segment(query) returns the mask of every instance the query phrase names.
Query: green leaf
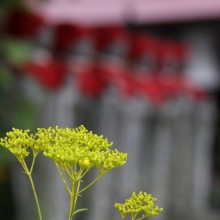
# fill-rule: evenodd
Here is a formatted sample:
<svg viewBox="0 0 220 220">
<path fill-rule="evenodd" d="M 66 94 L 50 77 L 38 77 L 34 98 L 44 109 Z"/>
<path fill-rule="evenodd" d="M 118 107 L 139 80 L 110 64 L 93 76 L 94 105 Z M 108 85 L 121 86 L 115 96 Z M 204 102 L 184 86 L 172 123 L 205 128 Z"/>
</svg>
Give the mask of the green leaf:
<svg viewBox="0 0 220 220">
<path fill-rule="evenodd" d="M 83 211 L 87 211 L 89 209 L 85 208 L 83 208 L 76 210 L 74 213 L 74 215 L 78 213 Z"/>
</svg>

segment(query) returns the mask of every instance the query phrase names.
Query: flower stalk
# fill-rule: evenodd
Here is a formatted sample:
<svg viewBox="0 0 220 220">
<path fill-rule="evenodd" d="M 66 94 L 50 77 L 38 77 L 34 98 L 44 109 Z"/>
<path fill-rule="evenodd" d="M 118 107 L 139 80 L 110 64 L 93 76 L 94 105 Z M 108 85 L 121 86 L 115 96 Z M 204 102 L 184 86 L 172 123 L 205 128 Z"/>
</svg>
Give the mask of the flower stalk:
<svg viewBox="0 0 220 220">
<path fill-rule="evenodd" d="M 35 201 L 37 208 L 39 219 L 40 220 L 42 220 L 42 216 L 39 200 L 37 195 L 36 190 L 32 176 L 32 173 L 35 161 L 36 156 L 34 156 L 33 159 L 32 164 L 30 170 L 28 168 L 25 162 L 26 161 L 21 161 L 21 164 L 24 170 L 25 174 L 27 174 L 28 178 L 30 182 L 31 187 L 33 192 Z"/>
<path fill-rule="evenodd" d="M 7 132 L 5 138 L 0 138 L 0 145 L 8 149 L 19 161 L 28 177 L 34 196 L 38 212 L 39 220 L 43 220 L 40 205 L 32 176 L 36 159 L 39 153 L 41 153 L 46 157 L 53 161 L 61 178 L 70 200 L 69 211 L 67 220 L 73 220 L 75 215 L 80 212 L 88 210 L 85 208 L 81 208 L 77 209 L 77 200 L 81 195 L 103 177 L 107 173 L 116 168 L 123 166 L 127 160 L 127 154 L 111 149 L 112 143 L 110 143 L 101 135 L 94 134 L 83 126 L 74 129 L 70 128 L 60 128 L 57 126 L 54 128 L 38 128 L 36 134 L 30 134 L 30 130 L 22 130 L 14 128 L 9 132 Z M 134 192 L 131 198 L 126 200 L 124 204 L 115 204 L 115 208 L 119 211 L 122 220 L 125 220 L 125 216 L 130 216 L 131 220 L 142 220 L 148 217 L 157 215 L 162 209 L 153 206 L 156 199 L 149 194 L 140 192 L 137 196 Z M 98 174 L 93 180 L 82 187 L 81 184 L 91 169 L 96 169 Z M 25 161 L 28 156 L 32 155 L 32 162 L 29 169 Z"/>
</svg>

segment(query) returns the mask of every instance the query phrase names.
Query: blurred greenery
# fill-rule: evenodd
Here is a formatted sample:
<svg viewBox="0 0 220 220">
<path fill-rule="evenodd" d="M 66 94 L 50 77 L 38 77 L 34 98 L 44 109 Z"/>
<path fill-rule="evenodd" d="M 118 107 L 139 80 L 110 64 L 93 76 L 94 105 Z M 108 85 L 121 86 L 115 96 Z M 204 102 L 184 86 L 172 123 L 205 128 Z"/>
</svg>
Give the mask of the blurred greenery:
<svg viewBox="0 0 220 220">
<path fill-rule="evenodd" d="M 5 136 L 5 133 L 13 127 L 26 128 L 33 128 L 36 122 L 36 111 L 32 101 L 28 99 L 22 91 L 22 88 L 19 82 L 22 79 L 9 71 L 1 66 L 0 71 L 0 107 L 1 105 L 0 112 L 0 135 L 1 137 Z M 9 157 L 7 152 L 1 147 L 0 150 L 0 165 L 9 162 Z"/>
<path fill-rule="evenodd" d="M 12 8 L 21 9 L 27 9 L 27 8 L 23 0 L 1 0 L 0 3 L 0 26 L 1 24 L 4 20 L 5 16 L 7 15 L 7 11 Z"/>
<path fill-rule="evenodd" d="M 2 28 L 4 27 L 8 12 L 11 8 L 22 9 L 26 9 L 25 5 L 22 0 L 1 0 L 0 7 L 0 25 L 1 29 L 0 44 L 0 137 L 4 137 L 6 132 L 13 127 L 26 128 L 33 128 L 36 120 L 36 111 L 32 102 L 25 95 L 21 84 L 22 76 L 16 73 L 14 69 L 14 65 L 21 64 L 27 60 L 30 56 L 31 45 L 28 41 L 9 38 Z M 12 165 L 10 162 L 13 156 L 4 148 L 0 147 L 0 219 L 8 220 L 12 220 L 16 213 L 15 214 L 14 204 L 11 186 L 11 169 Z"/>
<path fill-rule="evenodd" d="M 1 93 L 5 93 L 9 92 L 12 88 L 14 79 L 11 73 L 5 68 L 2 67 L 4 66 L 0 66 L 0 89 Z M 1 102 L 1 98 L 0 100 Z"/>
<path fill-rule="evenodd" d="M 31 52 L 32 48 L 31 43 L 26 40 L 18 39 L 12 39 L 8 38 L 6 39 L 2 39 L 1 48 L 1 50 L 4 55 L 5 59 L 14 64 L 21 64 L 29 59 Z"/>
<path fill-rule="evenodd" d="M 25 4 L 23 0 L 1 0 L 1 4 L 2 8 L 24 8 L 25 6 Z"/>
<path fill-rule="evenodd" d="M 19 65 L 28 60 L 30 56 L 31 50 L 31 42 L 26 40 L 10 38 L 3 31 L 0 40 L 0 107 L 0 137 L 4 136 L 7 131 L 13 127 L 26 128 L 33 128 L 36 120 L 36 112 L 33 103 L 25 95 L 23 91 L 21 86 L 22 76 L 16 73 L 13 66 Z M 10 8 L 15 8 L 17 9 L 26 8 L 23 0 L 1 0 L 0 15 L 0 23 L 4 24 L 4 19 L 7 13 Z M 9 161 L 9 153 L 4 149 L 0 146 L 0 167 L 6 165 Z"/>
</svg>

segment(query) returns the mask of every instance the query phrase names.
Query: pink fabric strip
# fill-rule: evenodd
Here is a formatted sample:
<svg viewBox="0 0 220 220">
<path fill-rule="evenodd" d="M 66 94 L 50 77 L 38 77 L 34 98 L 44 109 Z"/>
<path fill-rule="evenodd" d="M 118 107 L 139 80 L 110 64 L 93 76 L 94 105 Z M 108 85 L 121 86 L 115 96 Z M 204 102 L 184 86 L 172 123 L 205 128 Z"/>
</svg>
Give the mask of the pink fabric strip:
<svg viewBox="0 0 220 220">
<path fill-rule="evenodd" d="M 62 22 L 75 22 L 84 24 L 97 25 L 120 24 L 125 22 L 127 18 L 129 18 L 138 23 L 155 23 L 179 21 L 196 20 L 214 18 L 220 18 L 220 0 L 186 0 L 182 1 L 174 0 L 77 0 L 73 1 L 67 0 L 52 0 L 42 3 L 38 3 L 34 0 L 29 1 L 25 0 L 30 4 L 34 11 L 36 11 L 44 17 L 48 23 L 52 24 Z"/>
</svg>

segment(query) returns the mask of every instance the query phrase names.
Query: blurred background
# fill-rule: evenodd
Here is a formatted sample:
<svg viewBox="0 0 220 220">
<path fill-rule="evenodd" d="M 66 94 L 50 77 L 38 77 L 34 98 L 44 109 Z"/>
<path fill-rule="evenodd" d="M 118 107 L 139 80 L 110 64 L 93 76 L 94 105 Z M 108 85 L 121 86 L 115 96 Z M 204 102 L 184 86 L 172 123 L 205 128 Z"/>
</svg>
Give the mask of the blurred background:
<svg viewBox="0 0 220 220">
<path fill-rule="evenodd" d="M 88 207 L 89 211 L 79 214 L 77 219 L 89 220 L 120 219 L 113 207 L 115 202 L 122 202 L 134 191 L 145 191 L 158 198 L 157 205 L 164 208 L 164 212 L 157 218 L 163 220 L 173 219 L 216 220 L 220 217 L 220 95 L 219 90 L 220 74 L 220 2 L 216 0 L 188 0 L 182 1 L 168 0 L 43 0 L 0 0 L 0 137 L 13 127 L 34 130 L 38 127 L 58 126 L 63 127 L 74 127 L 83 124 L 89 129 L 108 138 L 114 142 L 114 147 L 124 152 L 128 152 L 128 161 L 126 165 L 108 174 L 79 200 L 79 207 Z M 0 220 L 37 220 L 37 214 L 31 189 L 17 161 L 4 149 L 0 147 Z M 62 220 L 66 218 L 68 207 L 68 199 L 61 182 L 52 163 L 40 157 L 35 170 L 35 178 L 43 215 L 45 220 Z"/>
</svg>

